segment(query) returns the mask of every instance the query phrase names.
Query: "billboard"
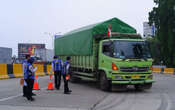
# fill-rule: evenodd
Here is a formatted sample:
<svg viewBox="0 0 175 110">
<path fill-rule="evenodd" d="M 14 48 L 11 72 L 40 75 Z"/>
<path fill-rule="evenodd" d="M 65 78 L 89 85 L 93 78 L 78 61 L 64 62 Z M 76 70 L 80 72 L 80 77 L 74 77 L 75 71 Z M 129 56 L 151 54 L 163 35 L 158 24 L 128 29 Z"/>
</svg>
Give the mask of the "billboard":
<svg viewBox="0 0 175 110">
<path fill-rule="evenodd" d="M 148 22 L 144 22 L 143 25 L 143 35 L 144 37 L 148 37 L 155 36 L 155 32 L 156 30 L 155 25 L 151 25 L 151 27 Z"/>
<path fill-rule="evenodd" d="M 30 54 L 28 55 L 34 56 L 34 52 L 36 48 L 39 49 L 45 49 L 45 44 L 35 44 L 23 43 L 19 43 L 18 46 L 18 58 L 21 59 L 25 59 L 25 55 Z"/>
</svg>

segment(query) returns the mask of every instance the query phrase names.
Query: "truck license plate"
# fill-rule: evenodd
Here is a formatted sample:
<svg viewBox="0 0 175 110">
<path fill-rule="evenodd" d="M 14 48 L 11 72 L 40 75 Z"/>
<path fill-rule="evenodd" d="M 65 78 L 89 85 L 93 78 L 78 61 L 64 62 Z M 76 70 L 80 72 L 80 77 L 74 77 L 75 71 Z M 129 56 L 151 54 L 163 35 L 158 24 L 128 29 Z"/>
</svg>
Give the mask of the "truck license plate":
<svg viewBox="0 0 175 110">
<path fill-rule="evenodd" d="M 132 79 L 139 79 L 141 77 L 138 75 L 134 75 L 133 74 Z"/>
</svg>

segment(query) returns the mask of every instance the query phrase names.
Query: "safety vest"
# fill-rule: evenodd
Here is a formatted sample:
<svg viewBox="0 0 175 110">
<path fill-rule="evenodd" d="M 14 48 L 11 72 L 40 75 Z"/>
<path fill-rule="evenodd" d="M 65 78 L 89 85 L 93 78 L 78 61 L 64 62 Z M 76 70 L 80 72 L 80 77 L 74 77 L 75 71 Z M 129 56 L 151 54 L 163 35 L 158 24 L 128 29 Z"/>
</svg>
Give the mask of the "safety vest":
<svg viewBox="0 0 175 110">
<path fill-rule="evenodd" d="M 62 69 L 62 74 L 69 74 L 69 62 L 67 61 L 65 61 Z"/>
<path fill-rule="evenodd" d="M 25 74 L 24 75 L 24 79 L 35 79 L 34 75 L 35 77 L 35 73 L 30 70 L 29 67 L 32 66 L 30 63 L 27 63 L 27 70 Z"/>
<path fill-rule="evenodd" d="M 54 71 L 61 71 L 62 69 L 62 60 L 60 59 L 55 59 L 55 61 L 54 59 L 52 63 L 54 64 Z"/>
<path fill-rule="evenodd" d="M 24 75 L 26 71 L 27 73 L 27 60 L 24 60 L 22 63 L 23 73 Z"/>
</svg>

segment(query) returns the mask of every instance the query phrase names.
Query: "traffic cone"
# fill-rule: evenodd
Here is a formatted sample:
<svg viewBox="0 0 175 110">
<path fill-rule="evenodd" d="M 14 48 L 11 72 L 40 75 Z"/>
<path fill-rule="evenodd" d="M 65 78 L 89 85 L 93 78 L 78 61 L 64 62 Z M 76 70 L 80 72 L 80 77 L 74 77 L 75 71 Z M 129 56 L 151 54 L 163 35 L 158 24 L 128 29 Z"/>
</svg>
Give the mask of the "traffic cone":
<svg viewBox="0 0 175 110">
<path fill-rule="evenodd" d="M 48 85 L 48 89 L 46 90 L 53 90 L 53 84 L 52 79 L 52 75 L 50 75 Z"/>
<path fill-rule="evenodd" d="M 36 74 L 35 77 L 35 78 L 33 90 L 40 90 L 39 87 L 38 78 Z"/>
</svg>

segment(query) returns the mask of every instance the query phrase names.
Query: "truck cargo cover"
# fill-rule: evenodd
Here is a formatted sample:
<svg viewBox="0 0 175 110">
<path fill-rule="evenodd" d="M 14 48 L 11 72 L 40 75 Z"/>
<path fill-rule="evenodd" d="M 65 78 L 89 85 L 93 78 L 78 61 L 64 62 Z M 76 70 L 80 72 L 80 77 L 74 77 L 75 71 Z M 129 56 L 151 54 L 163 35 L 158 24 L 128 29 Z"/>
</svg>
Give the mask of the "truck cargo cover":
<svg viewBox="0 0 175 110">
<path fill-rule="evenodd" d="M 112 18 L 112 19 L 95 24 L 91 25 L 81 28 L 77 29 L 65 34 L 61 37 L 60 38 L 56 38 L 54 42 L 55 43 L 54 45 L 55 55 L 64 55 L 68 56 L 79 55 L 92 55 L 93 48 L 93 36 L 97 34 L 107 34 L 109 23 L 111 26 L 111 32 L 129 33 L 136 33 L 136 29 L 135 29 L 117 18 Z"/>
</svg>

